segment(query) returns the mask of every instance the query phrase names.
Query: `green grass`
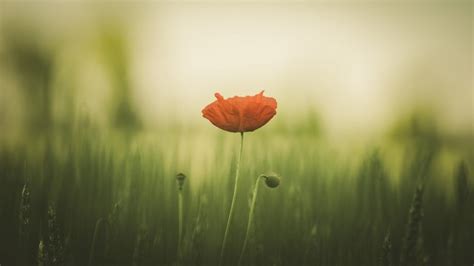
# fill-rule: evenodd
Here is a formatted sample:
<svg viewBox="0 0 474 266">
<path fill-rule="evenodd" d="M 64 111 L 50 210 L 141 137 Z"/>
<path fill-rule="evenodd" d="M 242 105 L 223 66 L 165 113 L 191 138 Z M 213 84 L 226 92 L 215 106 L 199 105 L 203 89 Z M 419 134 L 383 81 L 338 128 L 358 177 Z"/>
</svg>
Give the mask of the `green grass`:
<svg viewBox="0 0 474 266">
<path fill-rule="evenodd" d="M 20 145 L 0 148 L 0 265 L 33 265 L 37 263 L 40 239 L 44 244 L 42 252 L 48 251 L 50 258 L 42 259 L 51 264 L 51 254 L 61 257 L 57 265 L 88 265 L 94 234 L 96 239 L 91 260 L 93 265 L 172 265 L 177 263 L 178 227 L 178 187 L 175 177 L 180 171 L 187 175 L 183 190 L 184 198 L 183 265 L 213 265 L 217 263 L 232 193 L 236 158 L 240 135 L 223 132 L 211 127 L 205 130 L 164 130 L 151 134 L 142 133 L 123 135 L 104 133 L 90 127 L 79 127 L 70 133 L 48 132 Z M 261 186 L 243 265 L 399 265 L 400 259 L 407 254 L 414 254 L 414 261 L 405 260 L 406 265 L 419 265 L 425 261 L 427 265 L 471 265 L 474 261 L 472 253 L 474 214 L 473 187 L 469 169 L 473 162 L 471 144 L 455 146 L 425 135 L 374 141 L 369 144 L 343 146 L 326 139 L 310 129 L 280 130 L 278 126 L 271 126 L 246 135 L 236 207 L 225 255 L 225 264 L 233 265 L 237 262 L 245 236 L 251 192 L 256 177 L 262 173 L 275 172 L 281 175 L 281 185 L 273 190 Z M 416 187 L 424 186 L 421 204 L 414 199 Z M 25 184 L 29 186 L 30 200 L 21 195 Z M 54 219 L 48 210 L 50 206 L 57 212 Z"/>
</svg>

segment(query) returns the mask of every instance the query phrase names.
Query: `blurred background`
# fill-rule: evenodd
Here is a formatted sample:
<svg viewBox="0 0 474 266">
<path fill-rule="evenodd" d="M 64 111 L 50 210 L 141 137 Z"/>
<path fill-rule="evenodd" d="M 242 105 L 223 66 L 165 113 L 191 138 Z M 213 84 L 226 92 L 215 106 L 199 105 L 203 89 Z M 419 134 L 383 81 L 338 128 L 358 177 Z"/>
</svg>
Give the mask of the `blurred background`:
<svg viewBox="0 0 474 266">
<path fill-rule="evenodd" d="M 112 1 L 0 1 L 0 265 L 216 265 L 234 183 L 233 178 L 240 136 L 213 127 L 201 114 L 202 108 L 213 101 L 215 91 L 227 97 L 258 94 L 261 90 L 278 101 L 277 115 L 264 127 L 246 135 L 235 216 L 224 261 L 228 265 L 235 263 L 240 253 L 254 178 L 262 173 L 275 172 L 281 175 L 281 186 L 274 190 L 261 188 L 244 265 L 469 265 L 473 262 L 474 185 L 471 172 L 474 166 L 473 9 L 472 1 L 383 1 L 250 2 Z M 177 186 L 175 177 L 180 171 L 188 176 L 183 190 L 185 215 L 182 247 L 177 245 Z"/>
<path fill-rule="evenodd" d="M 451 1 L 443 3 L 420 2 L 416 3 L 276 3 L 270 4 L 238 3 L 94 3 L 2 2 L 0 45 L 0 86 L 1 95 L 0 114 L 1 138 L 8 139 L 17 137 L 30 127 L 68 126 L 81 114 L 87 114 L 93 123 L 108 129 L 146 130 L 179 125 L 185 127 L 209 128 L 208 122 L 201 118 L 200 110 L 214 99 L 213 95 L 217 90 L 227 97 L 235 95 L 252 95 L 262 90 L 279 101 L 278 116 L 273 123 L 291 124 L 309 110 L 317 115 L 327 135 L 343 138 L 379 133 L 397 121 L 400 116 L 422 111 L 431 114 L 441 126 L 443 134 L 472 136 L 473 108 L 472 27 L 473 19 L 471 3 Z"/>
</svg>

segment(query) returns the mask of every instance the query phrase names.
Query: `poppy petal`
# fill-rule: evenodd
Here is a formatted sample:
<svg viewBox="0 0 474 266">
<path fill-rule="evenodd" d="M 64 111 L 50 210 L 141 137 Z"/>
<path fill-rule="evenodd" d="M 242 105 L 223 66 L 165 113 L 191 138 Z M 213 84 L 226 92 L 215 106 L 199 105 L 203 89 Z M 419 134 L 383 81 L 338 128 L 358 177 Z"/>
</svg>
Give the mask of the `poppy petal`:
<svg viewBox="0 0 474 266">
<path fill-rule="evenodd" d="M 264 90 L 254 96 L 246 96 L 244 97 L 236 96 L 226 99 L 219 93 L 215 93 L 216 101 L 213 102 L 205 107 L 202 111 L 203 116 L 218 128 L 232 132 L 244 132 L 253 131 L 261 127 L 271 120 L 276 113 L 277 103 L 275 99 L 270 97 L 263 96 Z"/>
</svg>

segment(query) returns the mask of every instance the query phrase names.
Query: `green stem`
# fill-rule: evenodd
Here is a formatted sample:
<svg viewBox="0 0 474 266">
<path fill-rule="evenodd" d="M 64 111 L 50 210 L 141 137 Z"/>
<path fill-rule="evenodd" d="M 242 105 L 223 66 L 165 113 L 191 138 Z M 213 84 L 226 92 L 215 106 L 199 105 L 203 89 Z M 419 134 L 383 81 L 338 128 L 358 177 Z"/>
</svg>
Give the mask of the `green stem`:
<svg viewBox="0 0 474 266">
<path fill-rule="evenodd" d="M 180 189 L 178 193 L 178 206 L 179 218 L 178 245 L 178 265 L 179 265 L 181 261 L 182 251 L 182 241 L 183 221 L 183 200 L 182 189 Z"/>
<path fill-rule="evenodd" d="M 260 178 L 264 175 L 260 175 L 257 179 L 255 185 L 252 197 L 252 199 L 249 214 L 245 237 L 242 249 L 239 257 L 238 264 L 239 266 L 241 263 L 247 246 L 249 235 L 250 229 L 252 224 L 253 218 L 256 202 L 258 191 Z"/>
<path fill-rule="evenodd" d="M 88 264 L 89 266 L 93 265 L 93 263 L 95 252 L 95 247 L 97 239 L 100 226 L 104 223 L 104 219 L 103 218 L 99 218 L 101 219 L 98 219 L 95 225 L 94 233 L 93 234 L 93 238 L 89 255 L 89 260 Z"/>
<path fill-rule="evenodd" d="M 221 248 L 219 263 L 219 265 L 222 265 L 224 254 L 226 244 L 230 225 L 233 215 L 234 207 L 234 203 L 235 203 L 238 185 L 239 174 L 240 168 L 240 164 L 242 156 L 244 138 L 244 134 L 245 133 L 241 132 L 241 137 L 239 155 L 237 161 L 235 178 L 234 189 L 231 204 L 229 213 L 226 226 L 224 237 Z"/>
</svg>

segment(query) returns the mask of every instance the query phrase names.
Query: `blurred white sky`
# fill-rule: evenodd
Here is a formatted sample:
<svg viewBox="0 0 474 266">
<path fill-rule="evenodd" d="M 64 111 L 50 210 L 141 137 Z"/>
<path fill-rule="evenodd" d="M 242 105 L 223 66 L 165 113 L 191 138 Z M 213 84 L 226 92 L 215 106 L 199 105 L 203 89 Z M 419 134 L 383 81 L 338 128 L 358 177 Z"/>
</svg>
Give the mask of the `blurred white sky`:
<svg viewBox="0 0 474 266">
<path fill-rule="evenodd" d="M 46 21 L 45 31 L 67 31 L 72 47 L 92 30 L 108 18 L 107 13 L 115 13 L 124 25 L 128 26 L 132 52 L 132 68 L 135 99 L 149 124 L 164 122 L 170 119 L 207 123 L 201 116 L 201 108 L 213 100 L 214 92 L 219 91 L 225 96 L 254 94 L 264 89 L 267 95 L 277 98 L 279 116 L 294 117 L 311 107 L 319 112 L 330 132 L 382 128 L 396 116 L 416 105 L 424 105 L 438 109 L 439 118 L 454 130 L 473 127 L 473 19 L 472 2 L 440 3 L 426 1 L 395 3 L 384 0 L 382 4 L 346 2 L 337 4 L 319 3 L 233 3 L 219 4 L 211 2 L 195 3 L 160 3 L 143 2 L 136 4 L 63 4 L 55 8 L 53 4 L 25 4 L 17 9 Z"/>
<path fill-rule="evenodd" d="M 136 61 L 136 79 L 143 110 L 152 117 L 173 109 L 184 119 L 196 116 L 202 106 L 212 100 L 214 91 L 220 91 L 226 96 L 257 93 L 261 88 L 278 100 L 280 113 L 291 115 L 310 107 L 320 111 L 325 121 L 334 130 L 360 129 L 382 126 L 387 119 L 412 105 L 428 105 L 442 110 L 441 118 L 456 128 L 473 122 L 472 11 L 469 4 L 416 4 L 245 4 L 185 4 L 168 5 L 146 11 L 136 29 L 137 54 Z"/>
</svg>

